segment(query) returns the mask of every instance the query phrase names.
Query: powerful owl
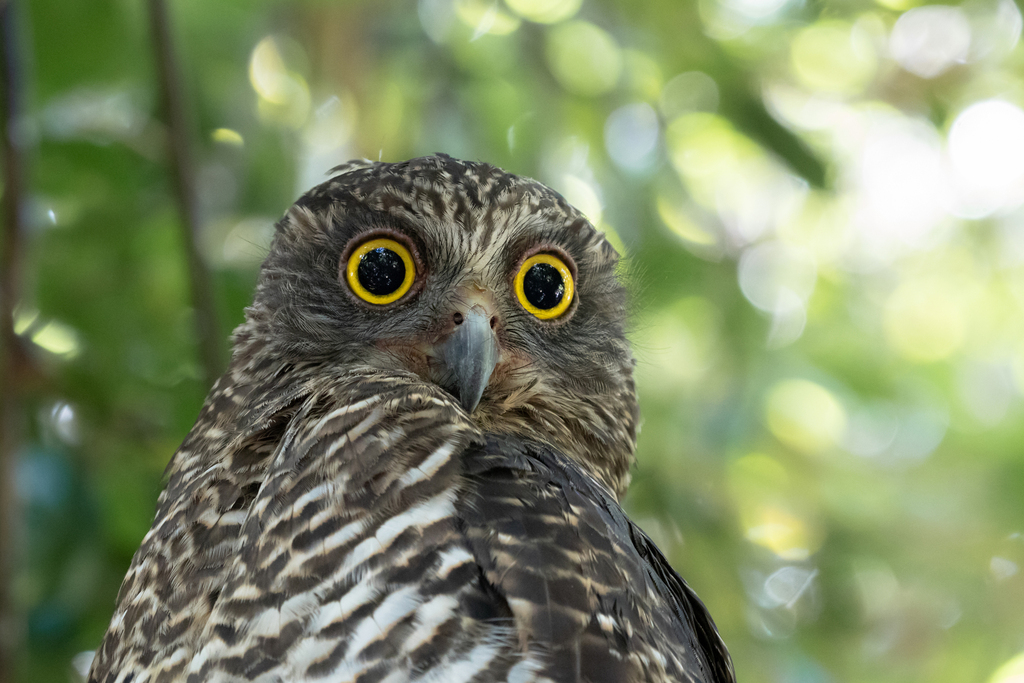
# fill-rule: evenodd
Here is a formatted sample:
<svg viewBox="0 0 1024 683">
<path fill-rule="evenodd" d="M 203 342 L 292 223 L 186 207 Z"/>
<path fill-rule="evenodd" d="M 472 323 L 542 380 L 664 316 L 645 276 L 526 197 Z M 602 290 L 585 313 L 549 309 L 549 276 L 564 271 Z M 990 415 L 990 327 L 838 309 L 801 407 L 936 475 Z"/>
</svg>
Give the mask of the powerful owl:
<svg viewBox="0 0 1024 683">
<path fill-rule="evenodd" d="M 616 275 L 618 255 L 600 233 L 556 192 L 489 165 L 437 155 L 399 163 L 352 162 L 334 170 L 332 179 L 299 198 L 279 223 L 245 321 L 235 332 L 232 363 L 212 389 L 194 427 L 170 463 L 156 518 L 128 570 L 108 632 L 93 662 L 90 681 L 108 683 L 184 681 L 512 683 L 734 681 L 731 660 L 706 609 L 647 536 L 626 517 L 618 502 L 628 486 L 638 424 L 632 357 L 625 335 L 626 295 Z"/>
</svg>

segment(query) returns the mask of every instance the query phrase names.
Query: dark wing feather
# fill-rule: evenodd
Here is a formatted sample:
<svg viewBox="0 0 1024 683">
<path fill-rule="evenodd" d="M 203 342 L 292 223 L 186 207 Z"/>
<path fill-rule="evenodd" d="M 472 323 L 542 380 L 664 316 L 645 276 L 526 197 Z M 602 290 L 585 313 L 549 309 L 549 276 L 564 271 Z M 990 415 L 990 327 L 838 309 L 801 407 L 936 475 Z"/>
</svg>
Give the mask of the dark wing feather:
<svg viewBox="0 0 1024 683">
<path fill-rule="evenodd" d="M 468 453 L 464 464 L 471 486 L 458 510 L 468 539 L 486 580 L 508 603 L 514 616 L 522 646 L 541 662 L 540 674 L 557 681 L 619 682 L 626 681 L 685 681 L 723 683 L 734 681 L 731 660 L 705 607 L 650 541 L 627 517 L 608 491 L 570 459 L 544 447 L 504 436 L 490 436 L 485 445 Z"/>
<path fill-rule="evenodd" d="M 630 522 L 633 543 L 644 560 L 652 580 L 658 584 L 659 593 L 667 596 L 675 614 L 674 624 L 679 627 L 686 625 L 692 628 L 700 650 L 705 654 L 711 675 L 709 680 L 721 683 L 735 682 L 735 674 L 731 658 L 712 618 L 703 602 L 675 570 L 650 538 L 634 524 Z"/>
</svg>

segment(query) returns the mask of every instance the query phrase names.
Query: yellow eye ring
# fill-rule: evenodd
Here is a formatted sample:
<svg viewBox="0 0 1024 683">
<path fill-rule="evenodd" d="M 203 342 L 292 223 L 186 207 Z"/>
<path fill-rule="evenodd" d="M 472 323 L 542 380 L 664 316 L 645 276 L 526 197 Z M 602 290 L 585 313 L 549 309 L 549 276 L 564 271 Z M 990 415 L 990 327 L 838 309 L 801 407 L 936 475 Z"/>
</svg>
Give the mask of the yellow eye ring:
<svg viewBox="0 0 1024 683">
<path fill-rule="evenodd" d="M 558 257 L 549 253 L 538 253 L 525 260 L 518 271 L 514 281 L 515 293 L 520 303 L 529 313 L 542 320 L 554 319 L 562 315 L 572 303 L 574 292 L 574 281 L 569 267 Z M 556 280 L 560 276 L 561 283 Z"/>
<path fill-rule="evenodd" d="M 350 288 L 360 299 L 376 305 L 388 304 L 398 300 L 408 292 L 416 278 L 415 262 L 408 249 L 398 241 L 387 238 L 376 238 L 363 243 L 353 251 L 348 260 L 346 270 L 346 279 Z"/>
</svg>

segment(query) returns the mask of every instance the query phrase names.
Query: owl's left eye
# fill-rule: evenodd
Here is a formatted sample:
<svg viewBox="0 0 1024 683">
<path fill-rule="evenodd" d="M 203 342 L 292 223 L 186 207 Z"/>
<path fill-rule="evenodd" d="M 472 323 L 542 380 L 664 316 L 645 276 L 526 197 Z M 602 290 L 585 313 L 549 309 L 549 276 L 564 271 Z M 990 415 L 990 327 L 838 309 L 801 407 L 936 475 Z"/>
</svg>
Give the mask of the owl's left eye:
<svg viewBox="0 0 1024 683">
<path fill-rule="evenodd" d="M 566 263 L 556 255 L 548 253 L 538 253 L 525 260 L 520 267 L 514 282 L 516 295 L 521 305 L 529 312 L 539 319 L 548 320 L 561 316 L 569 307 L 573 299 L 574 285 L 572 274 Z"/>
<path fill-rule="evenodd" d="M 388 304 L 398 300 L 409 291 L 415 280 L 416 274 L 415 263 L 408 249 L 397 240 L 386 238 L 375 238 L 363 243 L 354 250 L 348 260 L 346 271 L 346 279 L 351 290 L 360 298 L 370 303 L 379 305 Z"/>
</svg>

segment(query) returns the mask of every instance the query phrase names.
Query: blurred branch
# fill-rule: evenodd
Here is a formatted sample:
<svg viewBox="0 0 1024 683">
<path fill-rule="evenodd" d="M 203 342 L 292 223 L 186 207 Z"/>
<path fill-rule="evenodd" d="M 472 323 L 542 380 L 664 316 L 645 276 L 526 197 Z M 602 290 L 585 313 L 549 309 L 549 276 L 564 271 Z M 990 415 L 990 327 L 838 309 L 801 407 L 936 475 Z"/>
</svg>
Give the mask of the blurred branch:
<svg viewBox="0 0 1024 683">
<path fill-rule="evenodd" d="M 3 153 L 3 200 L 2 251 L 0 255 L 0 683 L 12 683 L 14 679 L 15 658 L 20 649 L 21 634 L 20 621 L 13 595 L 13 580 L 16 557 L 16 528 L 20 517 L 14 479 L 20 417 L 20 388 L 16 379 L 18 350 L 14 329 L 13 312 L 19 295 L 22 249 L 23 183 L 24 173 L 21 149 L 23 138 L 20 124 L 22 84 L 18 57 L 13 0 L 0 0 L 0 81 L 3 103 L 0 125 Z"/>
<path fill-rule="evenodd" d="M 780 156 L 790 167 L 794 171 L 816 188 L 824 188 L 828 181 L 825 166 L 808 145 L 795 134 L 771 116 L 761 99 L 738 89 L 730 94 L 727 90 L 721 101 L 722 113 L 733 121 L 737 128 Z"/>
<path fill-rule="evenodd" d="M 764 96 L 759 85 L 750 81 L 750 69 L 736 62 L 735 58 L 727 53 L 719 42 L 704 35 L 701 39 L 702 51 L 707 61 L 705 67 L 720 84 L 720 113 L 733 122 L 738 129 L 777 155 L 794 171 L 816 188 L 824 188 L 829 181 L 825 164 L 804 140 L 773 117 L 766 106 Z"/>
<path fill-rule="evenodd" d="M 164 116 L 168 129 L 168 151 L 173 174 L 176 195 L 182 220 L 182 236 L 189 273 L 192 303 L 195 315 L 201 360 L 207 387 L 211 386 L 223 370 L 221 333 L 217 318 L 211 276 L 197 246 L 200 224 L 196 193 L 194 168 L 189 141 L 188 125 L 183 97 L 181 80 L 172 42 L 170 22 L 165 0 L 150 0 L 148 4 L 161 91 Z"/>
</svg>

